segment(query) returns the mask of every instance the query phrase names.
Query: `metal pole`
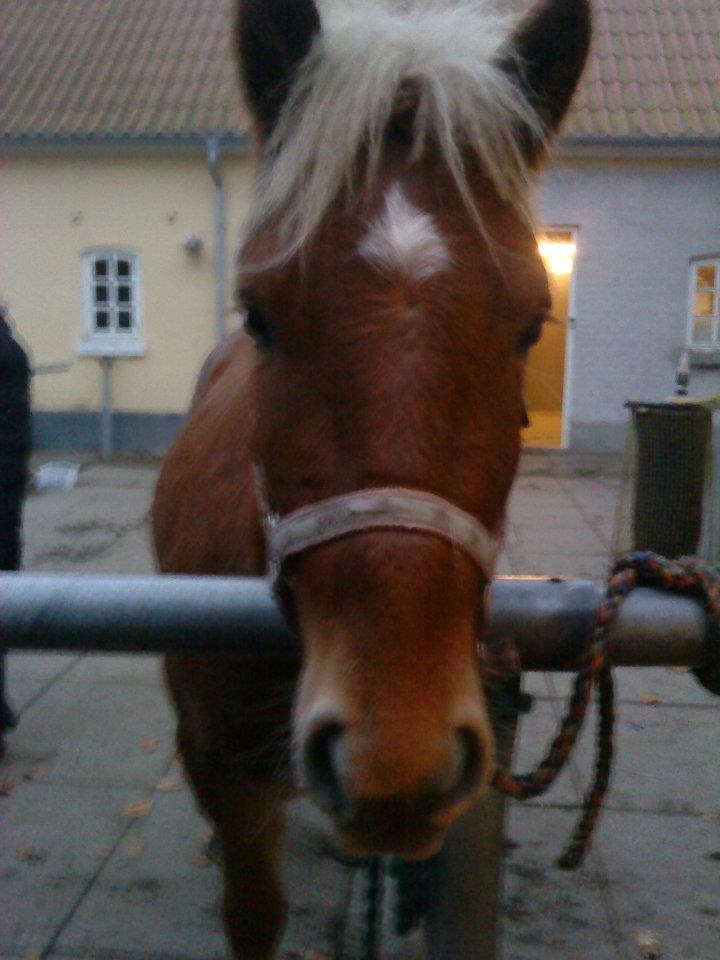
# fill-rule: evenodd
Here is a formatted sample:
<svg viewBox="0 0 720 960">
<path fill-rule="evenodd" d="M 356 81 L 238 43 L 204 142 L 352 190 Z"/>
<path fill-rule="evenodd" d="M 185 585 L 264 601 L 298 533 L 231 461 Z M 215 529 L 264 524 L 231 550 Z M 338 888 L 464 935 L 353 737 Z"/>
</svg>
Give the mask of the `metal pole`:
<svg viewBox="0 0 720 960">
<path fill-rule="evenodd" d="M 500 931 L 500 901 L 505 817 L 507 805 L 504 795 L 494 790 L 488 793 L 451 828 L 440 853 L 433 864 L 432 891 L 425 926 L 428 960 L 495 960 Z M 517 725 L 517 715 L 499 718 L 494 728 L 498 761 L 510 767 Z M 519 692 L 520 677 L 512 677 L 505 682 L 505 690 L 509 695 Z"/>
<path fill-rule="evenodd" d="M 218 344 L 225 336 L 226 331 L 225 326 L 226 253 L 225 242 L 226 235 L 225 196 L 219 161 L 220 153 L 219 137 L 214 134 L 208 136 L 206 140 L 206 153 L 208 168 L 214 187 L 214 210 L 213 217 L 214 239 L 215 289 L 215 339 Z"/>
<path fill-rule="evenodd" d="M 111 456 L 113 449 L 112 424 L 112 385 L 111 378 L 113 358 L 109 356 L 100 356 L 101 376 L 101 403 L 100 426 L 100 454 L 102 459 L 107 459 Z"/>
<path fill-rule="evenodd" d="M 277 608 L 266 580 L 259 578 L 235 578 L 172 576 L 88 576 L 1 574 L 0 579 L 0 644 L 21 649 L 85 650 L 99 652 L 175 652 L 238 653 L 263 659 L 298 658 L 298 645 Z"/>
<path fill-rule="evenodd" d="M 603 588 L 587 580 L 560 580 L 526 577 L 495 579 L 491 592 L 489 637 L 510 637 L 516 643 L 523 670 L 573 671 L 580 667 L 587 632 L 595 623 L 597 609 L 604 596 Z M 618 619 L 609 631 L 607 639 L 609 658 L 614 666 L 695 666 L 703 661 L 712 626 L 700 601 L 691 597 L 645 588 L 637 588 L 624 600 Z"/>
<path fill-rule="evenodd" d="M 266 579 L 257 578 L 174 576 L 78 576 L 9 573 L 0 575 L 0 645 L 21 649 L 90 650 L 98 652 L 160 652 L 241 653 L 267 659 L 298 656 L 298 644 L 279 613 Z M 493 585 L 490 598 L 489 638 L 508 637 L 516 644 L 523 670 L 576 670 L 580 664 L 585 637 L 593 623 L 603 590 L 592 582 L 500 577 Z M 608 636 L 610 659 L 617 666 L 698 665 L 704 661 L 711 625 L 699 600 L 638 587 L 626 600 Z"/>
</svg>

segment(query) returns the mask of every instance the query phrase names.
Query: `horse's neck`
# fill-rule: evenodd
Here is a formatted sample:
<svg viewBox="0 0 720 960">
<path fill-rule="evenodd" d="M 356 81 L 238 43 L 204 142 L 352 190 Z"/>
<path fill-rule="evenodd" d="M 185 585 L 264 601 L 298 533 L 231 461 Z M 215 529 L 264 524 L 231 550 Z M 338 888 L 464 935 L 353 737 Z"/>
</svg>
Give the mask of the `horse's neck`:
<svg viewBox="0 0 720 960">
<path fill-rule="evenodd" d="M 204 362 L 197 380 L 190 407 L 192 411 L 214 383 L 218 381 L 229 365 L 243 353 L 245 344 L 247 338 L 241 328 L 230 333 L 213 349 Z"/>
<path fill-rule="evenodd" d="M 254 350 L 241 335 L 233 334 L 215 349 L 204 365 L 188 419 L 165 460 L 159 477 L 152 512 L 155 547 L 162 572 L 261 575 L 265 572 L 264 540 L 256 493 L 252 461 L 252 441 L 254 429 L 254 413 L 250 395 Z"/>
</svg>

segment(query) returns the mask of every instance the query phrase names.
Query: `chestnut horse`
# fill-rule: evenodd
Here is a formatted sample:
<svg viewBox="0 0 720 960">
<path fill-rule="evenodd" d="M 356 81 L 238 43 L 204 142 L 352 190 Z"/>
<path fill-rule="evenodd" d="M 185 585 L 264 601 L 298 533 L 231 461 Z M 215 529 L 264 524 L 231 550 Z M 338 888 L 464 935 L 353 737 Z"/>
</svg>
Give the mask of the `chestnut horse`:
<svg viewBox="0 0 720 960">
<path fill-rule="evenodd" d="M 261 667 L 246 659 L 168 658 L 166 674 L 178 715 L 179 750 L 202 807 L 216 827 L 224 870 L 224 911 L 232 950 L 243 960 L 273 957 L 283 926 L 285 902 L 278 876 L 283 801 L 302 789 L 330 816 L 340 843 L 350 852 L 426 857 L 438 850 L 448 826 L 487 788 L 494 770 L 494 750 L 476 660 L 476 643 L 508 496 L 519 458 L 524 362 L 549 310 L 548 286 L 533 230 L 531 190 L 553 134 L 566 112 L 586 58 L 591 25 L 588 0 L 541 0 L 521 18 L 510 19 L 487 0 L 268 0 L 240 0 L 236 36 L 241 78 L 260 149 L 255 206 L 239 257 L 238 295 L 246 326 L 217 349 L 204 368 L 189 419 L 163 465 L 153 508 L 157 555 L 162 572 L 265 575 L 271 566 L 282 602 L 302 642 L 303 660 L 299 678 L 286 666 Z"/>
</svg>

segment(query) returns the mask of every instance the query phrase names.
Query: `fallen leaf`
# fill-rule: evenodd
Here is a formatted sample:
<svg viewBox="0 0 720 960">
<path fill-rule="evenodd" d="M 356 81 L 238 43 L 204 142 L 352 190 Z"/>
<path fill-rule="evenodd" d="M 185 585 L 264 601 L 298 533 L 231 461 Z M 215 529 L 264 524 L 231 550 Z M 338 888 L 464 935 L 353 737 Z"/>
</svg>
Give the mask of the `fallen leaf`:
<svg viewBox="0 0 720 960">
<path fill-rule="evenodd" d="M 636 940 L 639 956 L 647 960 L 655 960 L 662 956 L 662 947 L 660 937 L 652 931 L 645 930 L 637 933 Z"/>
<path fill-rule="evenodd" d="M 26 770 L 23 774 L 23 779 L 26 781 L 33 781 L 37 779 L 43 775 L 45 771 L 43 767 L 39 766 L 32 769 Z"/>
<path fill-rule="evenodd" d="M 192 856 L 191 861 L 193 865 L 199 868 L 204 869 L 210 866 L 211 862 L 208 857 L 203 854 L 199 853 Z"/>
<path fill-rule="evenodd" d="M 149 737 L 144 739 L 141 743 L 141 748 L 144 753 L 152 753 L 156 751 L 158 747 L 159 743 L 158 739 L 155 737 Z"/>
<path fill-rule="evenodd" d="M 177 791 L 182 788 L 182 783 L 173 777 L 165 777 L 158 781 L 156 785 L 156 790 L 160 792 L 168 792 Z"/>
<path fill-rule="evenodd" d="M 28 845 L 26 846 L 20 847 L 16 853 L 16 859 L 22 862 L 41 862 L 46 858 L 32 846 Z"/>
<path fill-rule="evenodd" d="M 23 956 L 23 960 L 41 960 L 42 954 L 42 950 L 31 949 L 26 952 Z"/>
<path fill-rule="evenodd" d="M 129 842 L 123 846 L 122 851 L 123 855 L 128 858 L 138 857 L 144 848 L 144 844 L 137 842 Z"/>
<path fill-rule="evenodd" d="M 148 814 L 152 806 L 151 801 L 146 800 L 129 804 L 121 812 L 122 816 L 129 819 L 136 819 L 144 816 Z"/>
<path fill-rule="evenodd" d="M 9 780 L 0 781 L 0 797 L 9 797 L 13 792 L 17 784 L 13 781 L 8 779 Z"/>
<path fill-rule="evenodd" d="M 710 821 L 720 820 L 720 811 L 704 809 L 696 806 L 692 811 L 692 815 L 703 818 L 704 819 Z"/>
<path fill-rule="evenodd" d="M 113 852 L 111 847 L 106 847 L 99 849 L 95 856 L 97 860 L 104 860 L 108 858 Z"/>
<path fill-rule="evenodd" d="M 659 703 L 659 696 L 652 694 L 646 694 L 642 695 L 640 699 L 642 703 L 649 705 L 655 705 Z"/>
</svg>

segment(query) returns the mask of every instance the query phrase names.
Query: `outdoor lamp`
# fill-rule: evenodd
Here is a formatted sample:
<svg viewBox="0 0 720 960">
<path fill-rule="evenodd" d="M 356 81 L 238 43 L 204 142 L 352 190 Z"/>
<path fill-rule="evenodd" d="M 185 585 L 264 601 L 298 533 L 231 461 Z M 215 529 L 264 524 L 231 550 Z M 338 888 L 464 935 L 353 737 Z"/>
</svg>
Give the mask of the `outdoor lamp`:
<svg viewBox="0 0 720 960">
<path fill-rule="evenodd" d="M 568 276 L 572 274 L 574 260 L 577 248 L 575 243 L 571 240 L 541 239 L 538 244 L 540 254 L 549 273 L 559 276 Z"/>
</svg>

